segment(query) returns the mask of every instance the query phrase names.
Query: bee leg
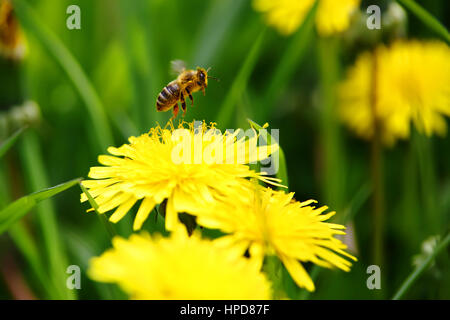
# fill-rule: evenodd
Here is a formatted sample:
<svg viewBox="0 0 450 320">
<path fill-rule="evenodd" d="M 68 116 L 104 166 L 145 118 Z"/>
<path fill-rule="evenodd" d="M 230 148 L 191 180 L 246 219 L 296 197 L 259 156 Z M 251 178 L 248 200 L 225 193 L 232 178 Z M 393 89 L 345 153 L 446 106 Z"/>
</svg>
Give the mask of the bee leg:
<svg viewBox="0 0 450 320">
<path fill-rule="evenodd" d="M 179 110 L 179 106 L 177 102 L 173 108 L 173 117 L 172 115 L 171 120 L 177 117 Z"/>
<path fill-rule="evenodd" d="M 190 105 L 194 106 L 194 101 L 191 93 L 187 88 L 186 91 L 188 94 L 192 104 Z"/>
<path fill-rule="evenodd" d="M 186 112 L 186 104 L 185 99 L 183 94 L 182 93 L 180 98 L 183 112 L 183 117 L 185 116 Z"/>
</svg>

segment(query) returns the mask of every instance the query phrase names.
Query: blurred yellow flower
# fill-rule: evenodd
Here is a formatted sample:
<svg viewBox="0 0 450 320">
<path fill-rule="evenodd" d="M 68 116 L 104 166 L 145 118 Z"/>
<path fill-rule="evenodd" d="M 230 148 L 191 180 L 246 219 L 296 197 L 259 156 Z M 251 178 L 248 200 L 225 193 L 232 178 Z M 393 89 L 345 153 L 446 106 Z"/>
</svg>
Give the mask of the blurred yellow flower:
<svg viewBox="0 0 450 320">
<path fill-rule="evenodd" d="M 265 13 L 268 24 L 277 28 L 281 34 L 288 35 L 294 33 L 301 25 L 307 14 L 314 4 L 315 0 L 253 0 L 253 5 L 256 10 Z M 352 12 L 358 9 L 361 0 L 321 0 L 316 14 L 316 24 L 318 31 L 322 36 L 326 36 L 344 31 L 349 27 Z"/>
<path fill-rule="evenodd" d="M 191 123 L 180 123 L 176 130 L 170 121 L 165 128 L 157 127 L 138 137 L 129 137 L 129 143 L 118 148 L 110 147 L 107 151 L 114 156 L 102 155 L 97 160 L 104 166 L 90 168 L 89 177 L 96 180 L 86 180 L 82 182 L 99 206 L 98 210 L 101 214 L 116 208 L 109 221 L 116 222 L 123 218 L 136 202 L 142 200 L 133 225 L 134 230 L 140 229 L 155 205 L 167 199 L 166 214 L 166 230 L 172 230 L 178 222 L 178 212 L 194 213 L 199 206 L 206 206 L 210 203 L 227 198 L 242 198 L 241 189 L 252 183 L 248 178 L 254 178 L 274 184 L 279 180 L 251 170 L 247 164 L 266 158 L 278 149 L 278 145 L 257 146 L 258 137 L 253 129 L 253 137 L 243 135 L 243 130 L 238 129 L 233 133 L 227 132 L 223 134 L 212 124 L 208 127 L 205 122 Z M 81 196 L 82 203 L 88 199 L 84 192 Z"/>
<path fill-rule="evenodd" d="M 429 136 L 433 134 L 446 135 L 446 124 L 444 116 L 450 116 L 450 49 L 446 44 L 439 42 L 399 41 L 388 47 L 382 46 L 376 49 L 374 53 L 364 53 L 357 60 L 355 65 L 351 67 L 345 80 L 340 87 L 340 104 L 339 113 L 344 122 L 360 136 L 370 140 L 374 134 L 375 123 L 378 125 L 381 137 L 387 146 L 395 143 L 397 139 L 404 139 L 410 136 L 411 121 L 419 131 Z"/>
<path fill-rule="evenodd" d="M 298 286 L 303 287 L 310 291 L 316 289 L 313 282 L 300 262 L 311 262 L 323 267 L 336 267 L 349 272 L 351 263 L 339 255 L 356 260 L 353 256 L 345 252 L 346 245 L 332 236 L 346 233 L 342 231 L 345 227 L 341 225 L 323 222 L 333 216 L 334 212 L 322 214 L 327 208 L 326 206 L 318 208 L 311 206 L 314 200 L 299 202 L 293 200 L 293 193 L 286 193 L 268 188 L 256 187 L 258 189 L 248 190 L 246 197 L 239 201 L 235 200 L 219 203 L 213 207 L 198 211 L 197 218 L 199 225 L 214 229 L 218 229 L 229 234 L 215 241 L 222 246 L 235 248 L 243 253 L 248 249 L 249 254 L 261 267 L 265 255 L 276 255 L 283 263 Z"/>
<path fill-rule="evenodd" d="M 107 251 L 100 256 L 92 259 L 88 273 L 91 278 L 98 281 L 116 283 L 134 299 L 158 299 L 199 300 L 270 299 L 270 285 L 266 278 L 252 261 L 237 254 L 234 250 L 217 247 L 213 241 L 202 239 L 199 234 L 195 233 L 189 238 L 184 228 L 179 228 L 168 238 L 157 236 L 150 237 L 147 233 L 133 235 L 127 240 L 117 237 L 113 239 L 113 248 Z"/>
<path fill-rule="evenodd" d="M 0 0 L 0 56 L 15 60 L 23 58 L 25 54 L 26 49 L 25 38 L 21 29 L 18 21 L 14 13 L 14 9 L 12 5 L 10 0 Z"/>
</svg>

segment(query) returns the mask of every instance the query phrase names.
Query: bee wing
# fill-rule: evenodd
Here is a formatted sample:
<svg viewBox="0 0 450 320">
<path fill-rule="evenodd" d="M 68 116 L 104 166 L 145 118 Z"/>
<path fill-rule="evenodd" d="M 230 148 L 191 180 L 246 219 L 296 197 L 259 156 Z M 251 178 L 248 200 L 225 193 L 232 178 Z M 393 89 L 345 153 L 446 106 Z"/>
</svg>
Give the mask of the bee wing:
<svg viewBox="0 0 450 320">
<path fill-rule="evenodd" d="M 171 72 L 175 75 L 177 75 L 185 71 L 186 69 L 186 64 L 184 61 L 180 60 L 175 60 L 171 61 Z"/>
</svg>

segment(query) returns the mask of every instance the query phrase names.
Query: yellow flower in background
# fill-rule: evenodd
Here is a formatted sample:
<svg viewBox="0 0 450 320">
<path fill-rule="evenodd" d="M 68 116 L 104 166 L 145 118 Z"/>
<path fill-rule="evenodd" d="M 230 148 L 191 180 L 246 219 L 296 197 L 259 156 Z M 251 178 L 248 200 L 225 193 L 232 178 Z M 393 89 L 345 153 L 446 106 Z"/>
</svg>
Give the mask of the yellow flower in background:
<svg viewBox="0 0 450 320">
<path fill-rule="evenodd" d="M 382 46 L 376 49 L 374 53 L 364 53 L 357 60 L 355 65 L 351 67 L 345 80 L 340 87 L 340 103 L 339 112 L 343 121 L 360 136 L 370 140 L 374 134 L 375 123 L 377 123 L 380 131 L 380 135 L 386 145 L 392 145 L 399 139 L 405 139 L 410 136 L 411 122 L 421 132 L 429 136 L 435 133 L 439 135 L 445 135 L 447 129 L 444 116 L 450 116 L 450 49 L 446 44 L 439 42 L 399 41 L 388 47 Z"/>
<path fill-rule="evenodd" d="M 148 134 L 129 138 L 129 144 L 125 144 L 118 148 L 111 147 L 107 149 L 111 155 L 100 155 L 98 161 L 105 166 L 91 168 L 89 174 L 90 179 L 82 182 L 99 206 L 98 211 L 103 213 L 116 209 L 109 220 L 118 223 L 137 202 L 141 201 L 133 226 L 134 231 L 140 229 L 155 205 L 167 199 L 166 212 L 166 230 L 173 230 L 178 222 L 178 212 L 194 213 L 199 206 L 206 206 L 210 203 L 228 198 L 239 198 L 243 196 L 241 190 L 253 183 L 247 178 L 254 178 L 273 184 L 278 180 L 253 171 L 246 165 L 266 158 L 278 149 L 278 145 L 264 146 L 257 146 L 258 137 L 253 130 L 254 136 L 246 138 L 239 129 L 232 133 L 226 132 L 222 134 L 212 123 L 209 127 L 202 121 L 198 127 L 194 123 L 181 123 L 176 130 L 169 121 L 169 126 L 152 128 Z M 84 192 L 81 196 L 82 203 L 88 199 Z"/>
<path fill-rule="evenodd" d="M 268 24 L 277 28 L 280 33 L 287 35 L 294 33 L 301 25 L 315 2 L 315 0 L 253 0 L 253 5 L 256 10 L 265 13 Z M 320 0 L 316 15 L 316 25 L 320 35 L 326 36 L 344 31 L 350 26 L 351 14 L 359 8 L 360 0 Z"/>
<path fill-rule="evenodd" d="M 323 214 L 327 210 L 326 206 L 316 208 L 310 205 L 316 201 L 311 200 L 303 202 L 293 201 L 293 193 L 286 193 L 260 187 L 249 191 L 243 201 L 222 202 L 213 207 L 200 211 L 197 216 L 198 224 L 211 229 L 218 229 L 229 234 L 215 241 L 220 245 L 226 247 L 232 247 L 243 253 L 248 249 L 251 257 L 261 266 L 265 255 L 276 255 L 283 263 L 298 286 L 303 287 L 310 291 L 316 289 L 313 282 L 300 262 L 311 262 L 323 267 L 336 267 L 349 272 L 351 263 L 340 255 L 356 260 L 353 256 L 345 252 L 347 246 L 333 236 L 345 233 L 342 225 L 323 222 L 334 216 L 334 212 Z"/>
<path fill-rule="evenodd" d="M 270 299 L 270 285 L 266 278 L 252 261 L 237 254 L 231 249 L 219 248 L 210 240 L 201 239 L 200 235 L 196 232 L 189 238 L 184 228 L 179 228 L 168 238 L 157 236 L 150 237 L 147 233 L 132 235 L 128 240 L 118 237 L 113 239 L 113 248 L 107 251 L 100 256 L 92 259 L 90 265 L 89 276 L 98 281 L 116 283 L 134 299 L 144 299 L 211 300 L 216 299 L 225 300 L 240 299 L 244 300 L 257 299 Z"/>
<path fill-rule="evenodd" d="M 14 13 L 14 9 L 12 5 L 10 0 L 0 0 L 0 57 L 2 56 L 7 58 L 16 60 L 20 59 L 24 57 L 26 51 L 26 47 L 25 38 L 21 29 L 18 21 Z"/>
</svg>

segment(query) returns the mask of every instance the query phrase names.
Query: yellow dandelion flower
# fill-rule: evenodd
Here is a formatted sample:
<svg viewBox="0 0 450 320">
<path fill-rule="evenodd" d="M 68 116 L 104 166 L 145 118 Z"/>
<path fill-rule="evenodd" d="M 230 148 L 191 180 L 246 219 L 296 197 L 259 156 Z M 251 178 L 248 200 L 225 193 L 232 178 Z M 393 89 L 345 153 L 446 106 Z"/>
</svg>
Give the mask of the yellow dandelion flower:
<svg viewBox="0 0 450 320">
<path fill-rule="evenodd" d="M 200 238 L 199 234 L 195 233 L 189 238 L 184 228 L 179 228 L 168 238 L 157 236 L 150 237 L 147 233 L 133 235 L 127 240 L 117 237 L 113 239 L 113 248 L 107 251 L 100 256 L 92 259 L 88 273 L 91 278 L 98 281 L 116 283 L 134 299 L 177 299 L 200 300 L 213 299 L 222 300 L 241 299 L 245 300 L 254 299 L 270 299 L 270 285 L 266 278 L 252 261 L 236 254 L 234 250 L 217 247 L 213 241 Z"/>
<path fill-rule="evenodd" d="M 276 1 L 270 0 L 253 0 L 253 5 L 256 10 L 265 13 L 268 24 L 277 28 L 280 33 L 287 35 L 294 33 L 301 25 L 315 2 L 315 0 L 280 0 Z M 350 26 L 351 14 L 359 8 L 360 0 L 320 0 L 316 15 L 316 24 L 318 31 L 321 35 L 326 36 L 344 31 Z"/>
<path fill-rule="evenodd" d="M 410 127 L 413 122 L 417 130 L 429 136 L 435 133 L 439 135 L 446 135 L 446 124 L 443 115 L 450 116 L 450 49 L 446 44 L 439 42 L 399 41 L 388 47 L 382 46 L 376 49 L 374 53 L 364 53 L 357 59 L 356 63 L 349 71 L 347 77 L 340 87 L 340 104 L 339 113 L 344 122 L 360 136 L 370 140 L 374 134 L 375 123 L 377 123 L 383 140 L 387 145 L 392 145 L 399 139 L 407 139 L 410 135 Z"/>
<path fill-rule="evenodd" d="M 213 207 L 199 211 L 197 218 L 199 224 L 212 229 L 218 229 L 229 234 L 215 241 L 226 247 L 231 246 L 242 252 L 248 249 L 251 257 L 257 260 L 261 267 L 265 255 L 274 255 L 278 256 L 298 286 L 303 287 L 310 291 L 315 289 L 313 282 L 300 262 L 311 262 L 323 267 L 337 267 L 345 271 L 349 271 L 351 263 L 340 255 L 357 260 L 345 251 L 346 245 L 332 236 L 346 233 L 342 231 L 345 227 L 341 225 L 323 222 L 333 216 L 334 212 L 322 214 L 328 208 L 324 206 L 317 208 L 310 205 L 316 201 L 311 200 L 303 202 L 293 201 L 293 193 L 287 193 L 260 188 L 262 190 L 250 190 L 245 201 L 222 202 Z"/>
<path fill-rule="evenodd" d="M 200 121 L 198 126 L 193 123 L 181 123 L 176 130 L 170 122 L 166 128 L 157 127 L 138 137 L 129 137 L 129 144 L 125 144 L 118 148 L 111 147 L 107 149 L 111 155 L 100 155 L 97 161 L 105 166 L 91 168 L 89 174 L 90 179 L 82 182 L 99 206 L 98 211 L 103 213 L 116 209 L 109 220 L 118 223 L 137 202 L 141 200 L 133 226 L 134 231 L 140 229 L 155 205 L 167 199 L 166 212 L 166 230 L 172 230 L 178 222 L 178 212 L 195 213 L 197 207 L 227 198 L 242 198 L 240 190 L 245 186 L 251 183 L 248 178 L 256 178 L 262 181 L 276 184 L 277 180 L 251 170 L 247 164 L 264 159 L 277 150 L 278 145 L 257 146 L 258 136 L 254 130 L 246 135 L 239 129 L 232 133 L 228 131 L 223 134 L 212 124 L 208 126 Z M 82 203 L 88 199 L 84 192 L 81 196 Z"/>
</svg>

